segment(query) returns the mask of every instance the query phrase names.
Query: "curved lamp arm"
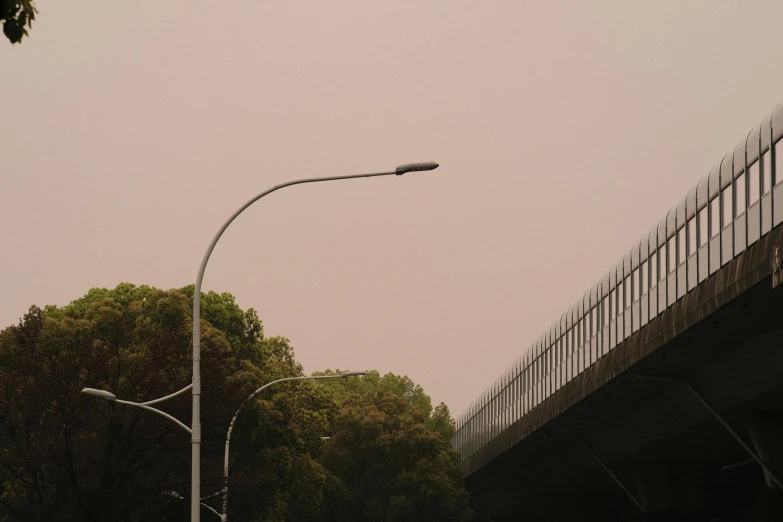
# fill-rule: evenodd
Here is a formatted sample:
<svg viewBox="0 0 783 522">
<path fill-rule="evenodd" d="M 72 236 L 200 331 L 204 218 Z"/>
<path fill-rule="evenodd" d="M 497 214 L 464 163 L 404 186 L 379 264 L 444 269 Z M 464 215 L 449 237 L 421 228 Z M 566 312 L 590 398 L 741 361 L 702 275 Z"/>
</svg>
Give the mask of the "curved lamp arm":
<svg viewBox="0 0 783 522">
<path fill-rule="evenodd" d="M 159 493 L 175 498 L 179 500 L 185 500 L 185 498 L 181 495 L 175 491 L 164 490 Z M 218 516 L 222 521 L 225 518 L 213 508 L 205 503 L 201 502 L 201 505 Z"/>
<path fill-rule="evenodd" d="M 180 421 L 172 416 L 160 410 L 151 407 L 141 403 L 137 403 L 128 401 L 119 400 L 115 400 L 116 403 L 141 408 L 158 414 L 173 422 L 189 433 L 192 433 L 192 430 Z"/>
<path fill-rule="evenodd" d="M 139 404 L 150 405 L 158 403 L 163 402 L 181 394 L 188 390 L 192 389 L 192 383 L 177 391 L 171 394 L 158 399 L 153 400 L 144 402 Z"/>
<path fill-rule="evenodd" d="M 117 399 L 115 395 L 108 391 L 89 388 L 84 388 L 81 393 L 103 399 L 107 401 L 129 406 L 138 407 L 158 414 L 175 423 L 189 433 L 192 433 L 191 429 L 174 417 L 160 410 L 151 407 L 150 405 L 162 402 L 179 395 L 192 388 L 192 383 L 178 391 L 158 399 L 141 403 L 121 400 Z"/>
</svg>

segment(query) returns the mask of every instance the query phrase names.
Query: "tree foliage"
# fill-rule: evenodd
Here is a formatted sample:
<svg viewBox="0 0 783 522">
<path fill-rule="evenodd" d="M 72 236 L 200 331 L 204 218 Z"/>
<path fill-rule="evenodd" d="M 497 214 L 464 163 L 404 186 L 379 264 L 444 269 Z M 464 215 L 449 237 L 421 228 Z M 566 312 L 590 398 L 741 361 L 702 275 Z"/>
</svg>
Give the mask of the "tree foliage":
<svg viewBox="0 0 783 522">
<path fill-rule="evenodd" d="M 422 419 L 427 428 L 438 433 L 445 442 L 450 442 L 455 430 L 455 425 L 446 403 L 441 403 L 433 408 L 431 398 L 426 394 L 421 386 L 416 384 L 408 376 L 399 376 L 390 372 L 382 376 L 378 371 L 370 371 L 361 379 L 345 379 L 324 381 L 324 385 L 329 387 L 333 392 L 337 400 L 341 402 L 345 400 L 352 394 L 365 395 L 382 391 L 395 395 L 404 401 L 406 405 L 406 411 Z M 328 370 L 324 372 L 316 372 L 315 375 L 332 375 L 342 373 L 342 370 Z"/>
<path fill-rule="evenodd" d="M 450 448 L 450 439 L 454 432 L 454 423 L 445 404 L 432 408 L 430 397 L 410 379 L 389 373 L 381 377 L 378 372 L 372 371 L 359 381 L 353 379 L 325 381 L 325 385 L 331 387 L 341 402 L 340 409 L 331 427 L 332 435 L 322 461 L 328 473 L 325 501 L 321 519 L 360 522 L 382 520 L 390 522 L 403 521 L 472 521 L 468 495 L 462 486 L 457 454 Z"/>
<path fill-rule="evenodd" d="M 9 39 L 11 43 L 20 43 L 23 37 L 28 35 L 27 27 L 32 27 L 32 22 L 35 18 L 37 11 L 32 0 L 0 0 L 0 19 L 3 23 L 3 33 Z"/>
<path fill-rule="evenodd" d="M 169 394 L 189 384 L 191 372 L 192 287 L 167 291 L 124 283 L 113 289 L 95 289 L 64 307 L 31 308 L 18 324 L 0 332 L 0 520 L 185 520 L 189 504 L 160 492 L 172 490 L 188 498 L 190 477 L 190 444 L 188 435 L 154 414 L 139 409 L 125 407 L 79 394 L 83 387 L 105 388 L 124 400 L 143 402 Z M 241 311 L 231 295 L 209 292 L 202 297 L 202 418 L 202 482 L 205 492 L 221 489 L 223 443 L 230 418 L 243 400 L 263 383 L 284 376 L 300 375 L 302 371 L 286 338 L 264 338 L 261 323 L 253 310 Z M 305 450 L 322 442 L 312 431 L 312 420 L 330 406 L 322 391 L 310 386 L 293 393 L 293 385 L 274 391 L 257 406 L 256 433 L 272 433 L 272 426 L 284 426 L 273 439 L 249 436 L 238 437 L 233 446 L 236 456 L 250 455 L 264 475 L 248 473 L 241 477 L 246 495 L 237 495 L 233 506 L 239 513 L 251 508 L 254 513 L 284 512 L 286 504 L 307 489 L 297 482 L 298 470 L 321 466 Z M 163 409 L 189 425 L 191 403 L 187 394 L 162 404 Z M 243 444 L 255 444 L 250 452 Z M 308 487 L 318 489 L 318 481 Z"/>
<path fill-rule="evenodd" d="M 84 387 L 105 389 L 126 400 L 142 402 L 168 395 L 190 383 L 193 286 L 167 291 L 124 283 L 112 289 L 96 288 L 65 306 L 31 307 L 18 324 L 0 331 L 0 522 L 39 520 L 66 521 L 188 521 L 190 474 L 190 440 L 186 433 L 157 415 L 80 394 Z M 455 453 L 448 447 L 454 424 L 444 403 L 433 408 L 429 396 L 407 377 L 371 372 L 365 377 L 279 384 L 246 406 L 234 427 L 231 446 L 229 515 L 233 520 L 263 521 L 468 520 L 467 495 L 462 487 Z M 232 416 L 250 393 L 272 380 L 304 374 L 287 338 L 266 336 L 255 310 L 241 310 L 231 294 L 210 292 L 202 294 L 202 495 L 221 490 L 224 440 Z M 161 404 L 160 408 L 190 425 L 190 395 L 186 394 Z M 219 496 L 206 501 L 219 509 Z M 203 510 L 205 521 L 215 515 Z"/>
</svg>

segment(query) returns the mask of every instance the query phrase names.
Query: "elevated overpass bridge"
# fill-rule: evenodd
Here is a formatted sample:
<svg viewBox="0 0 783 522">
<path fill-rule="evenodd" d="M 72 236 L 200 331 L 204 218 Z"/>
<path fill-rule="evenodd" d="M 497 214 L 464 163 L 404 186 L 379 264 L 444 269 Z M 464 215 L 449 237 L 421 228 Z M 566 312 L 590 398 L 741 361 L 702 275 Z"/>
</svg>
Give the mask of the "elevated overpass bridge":
<svg viewBox="0 0 783 522">
<path fill-rule="evenodd" d="M 671 211 L 542 335 L 458 419 L 452 445 L 460 454 L 465 480 L 480 518 L 491 521 L 609 521 L 614 520 L 783 521 L 783 287 L 780 283 L 783 248 L 783 108 L 778 106 L 701 180 Z"/>
</svg>

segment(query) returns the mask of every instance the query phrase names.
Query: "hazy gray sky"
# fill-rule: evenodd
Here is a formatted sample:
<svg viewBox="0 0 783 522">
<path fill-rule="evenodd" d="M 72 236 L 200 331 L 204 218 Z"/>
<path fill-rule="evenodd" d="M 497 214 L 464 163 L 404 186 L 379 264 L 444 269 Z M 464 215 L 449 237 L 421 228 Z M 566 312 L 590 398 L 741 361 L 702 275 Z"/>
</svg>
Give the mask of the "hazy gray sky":
<svg viewBox="0 0 783 522">
<path fill-rule="evenodd" d="M 328 367 L 369 368 L 409 375 L 457 415 L 572 304 L 783 98 L 783 70 L 780 66 L 782 2 L 721 1 L 593 2 L 472 1 L 196 2 L 36 1 L 40 12 L 29 38 L 21 46 L 0 42 L 0 151 L 0 328 L 17 322 L 31 304 L 65 304 L 95 286 L 112 287 L 123 281 L 169 288 L 192 284 L 205 248 L 220 225 L 241 203 L 272 185 L 294 178 L 385 170 L 410 161 L 437 161 L 443 166 L 436 172 L 290 188 L 263 199 L 232 224 L 216 249 L 206 273 L 205 288 L 234 293 L 241 306 L 257 308 L 268 334 L 289 336 L 307 372 Z"/>
</svg>

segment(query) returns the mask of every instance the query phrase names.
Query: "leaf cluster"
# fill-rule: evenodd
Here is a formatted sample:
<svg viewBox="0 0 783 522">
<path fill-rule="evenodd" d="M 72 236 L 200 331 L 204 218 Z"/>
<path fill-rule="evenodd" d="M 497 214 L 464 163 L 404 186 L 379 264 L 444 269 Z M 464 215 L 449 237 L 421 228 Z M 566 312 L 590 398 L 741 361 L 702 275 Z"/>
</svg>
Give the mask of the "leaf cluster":
<svg viewBox="0 0 783 522">
<path fill-rule="evenodd" d="M 37 11 L 32 0 L 0 0 L 0 19 L 3 23 L 3 32 L 12 44 L 21 42 L 22 38 L 28 35 L 27 27 L 31 27 Z"/>
<path fill-rule="evenodd" d="M 372 393 L 383 391 L 396 396 L 405 402 L 407 411 L 422 422 L 427 428 L 438 433 L 445 442 L 449 443 L 455 431 L 455 423 L 446 404 L 442 402 L 433 408 L 431 399 L 424 391 L 422 387 L 414 382 L 407 376 L 399 376 L 390 372 L 382 376 L 378 371 L 373 370 L 368 372 L 362 379 L 344 379 L 323 381 L 325 385 L 334 393 L 337 400 L 343 402 L 352 394 L 366 395 Z M 315 372 L 315 375 L 333 375 L 343 373 L 342 370 L 327 370 L 323 372 Z"/>
<path fill-rule="evenodd" d="M 389 521 L 466 521 L 474 519 L 469 506 L 469 497 L 463 486 L 456 453 L 451 449 L 450 442 L 454 432 L 454 422 L 446 405 L 442 403 L 433 408 L 430 396 L 408 377 L 370 371 L 362 379 L 340 379 L 320 381 L 322 386 L 329 388 L 341 405 L 331 427 L 331 439 L 321 460 L 327 472 L 324 503 L 319 520 L 360 522 L 380 520 Z M 340 370 L 328 370 L 322 374 L 340 374 Z"/>
</svg>

